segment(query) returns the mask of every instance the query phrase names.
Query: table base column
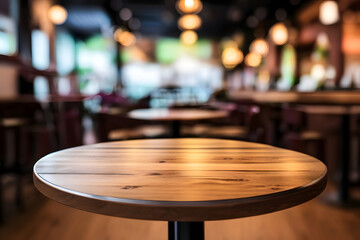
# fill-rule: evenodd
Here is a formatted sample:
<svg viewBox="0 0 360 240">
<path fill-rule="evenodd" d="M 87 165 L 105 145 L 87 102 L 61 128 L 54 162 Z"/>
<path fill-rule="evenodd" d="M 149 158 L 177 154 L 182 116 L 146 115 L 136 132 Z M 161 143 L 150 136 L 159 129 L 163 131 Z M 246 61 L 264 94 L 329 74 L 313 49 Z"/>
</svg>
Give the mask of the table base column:
<svg viewBox="0 0 360 240">
<path fill-rule="evenodd" d="M 168 222 L 168 239 L 171 240 L 204 240 L 204 222 L 180 222 L 176 221 L 174 222 Z"/>
<path fill-rule="evenodd" d="M 171 137 L 174 138 L 179 138 L 180 136 L 180 121 L 178 120 L 174 120 L 173 122 L 172 120 L 171 127 Z"/>
<path fill-rule="evenodd" d="M 350 114 L 342 114 L 341 138 L 340 153 L 340 163 L 341 175 L 340 182 L 338 187 L 338 191 L 333 193 L 329 193 L 321 198 L 328 204 L 340 207 L 356 207 L 360 206 L 360 201 L 352 199 L 350 195 L 349 169 L 350 155 L 351 150 L 350 122 Z"/>
</svg>

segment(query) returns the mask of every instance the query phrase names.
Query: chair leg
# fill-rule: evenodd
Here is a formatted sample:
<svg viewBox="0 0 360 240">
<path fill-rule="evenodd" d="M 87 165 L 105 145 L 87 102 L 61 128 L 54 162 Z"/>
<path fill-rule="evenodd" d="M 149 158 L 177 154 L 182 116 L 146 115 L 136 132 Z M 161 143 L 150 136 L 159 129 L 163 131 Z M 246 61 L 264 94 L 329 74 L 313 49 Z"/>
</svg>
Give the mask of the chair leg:
<svg viewBox="0 0 360 240">
<path fill-rule="evenodd" d="M 4 192 L 3 181 L 3 176 L 5 165 L 5 151 L 4 149 L 6 140 L 5 139 L 5 133 L 4 129 L 0 127 L 0 225 L 3 223 L 4 219 L 4 195 L 3 190 Z"/>
<path fill-rule="evenodd" d="M 23 191 L 22 182 L 22 177 L 19 173 L 16 178 L 17 178 L 16 181 L 16 204 L 19 209 L 22 210 L 24 209 L 24 203 L 22 195 Z"/>
<path fill-rule="evenodd" d="M 15 164 L 16 184 L 16 203 L 18 207 L 18 208 L 23 209 L 24 206 L 23 201 L 22 194 L 23 190 L 22 183 L 22 174 L 21 155 L 21 130 L 20 128 L 16 128 L 14 132 L 15 132 L 15 158 Z"/>
<path fill-rule="evenodd" d="M 318 159 L 319 159 L 324 162 L 326 163 L 325 148 L 325 140 L 323 139 L 322 138 L 319 142 L 318 155 Z"/>
<path fill-rule="evenodd" d="M 0 173 L 0 226 L 3 223 L 4 219 L 4 209 L 3 211 L 4 207 L 3 192 L 3 187 L 2 176 Z"/>
</svg>

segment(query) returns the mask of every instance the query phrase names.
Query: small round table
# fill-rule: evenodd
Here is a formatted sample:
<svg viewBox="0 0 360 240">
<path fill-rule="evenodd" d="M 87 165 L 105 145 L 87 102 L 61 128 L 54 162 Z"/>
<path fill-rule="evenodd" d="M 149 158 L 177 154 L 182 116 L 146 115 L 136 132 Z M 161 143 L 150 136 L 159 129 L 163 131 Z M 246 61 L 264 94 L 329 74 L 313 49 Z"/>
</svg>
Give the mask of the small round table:
<svg viewBox="0 0 360 240">
<path fill-rule="evenodd" d="M 122 141 L 83 146 L 52 153 L 39 160 L 34 167 L 34 184 L 45 195 L 63 204 L 87 211 L 113 216 L 138 219 L 169 221 L 169 239 L 204 239 L 204 221 L 229 219 L 245 217 L 268 213 L 288 208 L 310 200 L 322 192 L 326 185 L 326 176 L 327 170 L 324 164 L 317 159 L 301 153 L 260 144 L 229 140 L 176 138 L 178 139 L 159 139 Z"/>
<path fill-rule="evenodd" d="M 176 138 L 180 137 L 180 125 L 182 121 L 189 121 L 211 119 L 224 118 L 228 116 L 228 114 L 226 111 L 216 110 L 192 109 L 177 109 L 155 108 L 151 108 L 147 109 L 139 109 L 129 112 L 128 116 L 131 118 L 140 120 L 161 121 L 166 121 L 171 122 L 171 137 Z"/>
</svg>

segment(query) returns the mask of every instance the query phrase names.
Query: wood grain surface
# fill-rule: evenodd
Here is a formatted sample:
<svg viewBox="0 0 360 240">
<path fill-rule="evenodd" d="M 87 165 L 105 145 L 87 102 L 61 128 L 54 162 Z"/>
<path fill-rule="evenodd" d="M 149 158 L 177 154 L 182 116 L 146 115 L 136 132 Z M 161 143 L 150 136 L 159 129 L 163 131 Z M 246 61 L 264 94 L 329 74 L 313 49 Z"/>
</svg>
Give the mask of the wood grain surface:
<svg viewBox="0 0 360 240">
<path fill-rule="evenodd" d="M 286 92 L 274 91 L 261 92 L 253 91 L 230 91 L 229 94 L 230 98 L 234 100 L 249 101 L 257 103 L 292 103 L 315 104 L 338 105 L 360 105 L 360 91 L 327 91 L 305 92 L 300 92 L 290 91 Z"/>
<path fill-rule="evenodd" d="M 139 109 L 129 112 L 128 116 L 131 118 L 143 120 L 169 121 L 179 120 L 180 121 L 186 121 L 197 120 L 208 119 L 223 118 L 228 116 L 228 113 L 226 111 L 214 110 L 192 109 L 177 109 L 155 108 L 151 108 L 147 109 Z"/>
<path fill-rule="evenodd" d="M 297 205 L 316 197 L 326 186 L 326 166 L 319 160 L 301 153 L 260 144 L 229 140 L 209 139 L 195 139 L 161 139 L 122 141 L 83 146 L 52 153 L 38 161 L 34 167 L 34 181 L 37 188 L 45 195 L 63 204 L 84 210 L 114 216 L 139 219 L 177 221 L 197 221 L 218 220 L 251 216 L 276 211 Z"/>
<path fill-rule="evenodd" d="M 168 239 L 167 221 L 149 221 L 119 218 L 90 213 L 67 207 L 52 201 L 45 201 L 41 198 L 27 195 L 28 202 L 37 201 L 36 205 L 31 203 L 26 211 L 21 211 L 13 221 L 6 221 L 0 228 L 0 239 L 7 240 L 164 240 Z M 360 240 L 360 208 L 350 209 L 336 208 L 323 203 L 318 197 L 317 199 L 287 210 L 259 216 L 239 219 L 205 222 L 205 240 L 212 240 Z M 359 197 L 360 189 L 354 188 L 354 194 Z"/>
<path fill-rule="evenodd" d="M 351 106 L 331 105 L 306 105 L 298 104 L 292 107 L 296 110 L 304 112 L 310 114 L 316 114 L 337 115 L 344 115 L 342 114 L 356 115 L 360 114 L 360 106 L 358 105 Z"/>
</svg>

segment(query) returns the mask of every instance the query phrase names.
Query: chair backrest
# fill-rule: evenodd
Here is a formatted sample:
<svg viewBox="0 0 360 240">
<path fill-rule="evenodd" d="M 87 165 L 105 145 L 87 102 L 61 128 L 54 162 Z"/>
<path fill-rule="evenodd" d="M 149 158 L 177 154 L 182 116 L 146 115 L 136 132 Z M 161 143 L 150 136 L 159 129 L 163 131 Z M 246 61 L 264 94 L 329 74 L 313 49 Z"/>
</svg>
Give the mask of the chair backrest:
<svg viewBox="0 0 360 240">
<path fill-rule="evenodd" d="M 292 106 L 285 105 L 287 106 L 283 106 L 282 111 L 282 115 L 281 113 L 282 119 L 282 123 L 285 130 L 296 131 L 296 132 L 300 131 L 304 129 L 306 125 L 306 114 L 303 112 L 291 107 Z"/>
</svg>

